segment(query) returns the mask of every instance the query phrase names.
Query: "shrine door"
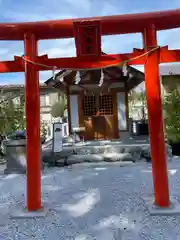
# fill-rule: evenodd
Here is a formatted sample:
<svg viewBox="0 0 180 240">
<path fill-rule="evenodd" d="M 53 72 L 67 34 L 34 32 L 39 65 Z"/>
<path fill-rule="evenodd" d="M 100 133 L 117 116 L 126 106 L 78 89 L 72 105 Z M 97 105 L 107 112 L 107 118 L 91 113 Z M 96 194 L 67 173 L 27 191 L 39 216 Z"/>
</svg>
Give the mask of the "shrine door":
<svg viewBox="0 0 180 240">
<path fill-rule="evenodd" d="M 87 95 L 83 96 L 83 117 L 84 125 L 86 129 L 85 136 L 85 140 L 99 140 L 112 139 L 114 136 L 114 130 L 115 130 L 113 126 L 114 118 L 114 112 L 113 95 L 109 94 L 103 95 L 97 94 L 95 95 Z"/>
</svg>

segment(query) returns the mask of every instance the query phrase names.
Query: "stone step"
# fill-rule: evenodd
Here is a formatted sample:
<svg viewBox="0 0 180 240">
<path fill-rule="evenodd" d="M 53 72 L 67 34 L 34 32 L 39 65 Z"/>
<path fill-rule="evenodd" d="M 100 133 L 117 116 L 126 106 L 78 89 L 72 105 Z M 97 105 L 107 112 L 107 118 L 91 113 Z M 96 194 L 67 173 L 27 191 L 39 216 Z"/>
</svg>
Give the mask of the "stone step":
<svg viewBox="0 0 180 240">
<path fill-rule="evenodd" d="M 127 163 L 134 163 L 134 161 L 131 155 L 132 154 L 124 153 L 111 153 L 109 154 L 102 154 L 84 155 L 72 155 L 68 157 L 65 159 L 60 159 L 56 161 L 56 165 L 63 166 L 65 166 L 77 164 L 97 164 L 104 163 L 102 164 L 115 163 L 126 163 L 120 165 L 127 165 Z"/>
<path fill-rule="evenodd" d="M 127 161 L 123 162 L 100 162 L 92 163 L 94 162 L 88 163 L 80 163 L 74 164 L 67 166 L 68 168 L 83 167 L 83 168 L 86 167 L 94 168 L 95 167 L 103 168 L 107 166 L 109 167 L 110 166 L 126 167 L 131 166 L 136 166 L 136 164 L 132 162 L 125 162 Z"/>
<path fill-rule="evenodd" d="M 91 163 L 106 162 L 125 162 L 123 161 L 130 162 L 134 162 L 132 155 L 128 153 L 109 153 L 107 154 L 96 154 L 82 155 L 84 154 L 78 155 L 73 155 L 69 156 L 66 160 L 67 165 L 69 165 L 79 163 L 86 163 L 84 162 Z"/>
<path fill-rule="evenodd" d="M 75 155 L 77 159 L 81 157 L 78 156 L 84 155 L 82 156 L 87 156 L 86 159 L 91 158 L 93 158 L 88 156 L 93 156 L 94 161 L 99 161 L 98 159 L 102 158 L 102 156 L 107 156 L 104 161 L 108 161 L 108 154 L 113 155 L 111 154 L 130 154 L 134 162 L 135 161 L 141 161 L 143 157 L 144 158 L 148 160 L 150 160 L 150 148 L 149 144 L 140 144 L 142 145 L 136 144 L 131 144 L 127 145 L 123 144 L 118 144 L 114 145 L 94 146 L 84 146 L 64 147 L 62 151 L 58 153 L 53 153 L 51 149 L 43 149 L 43 161 L 51 163 L 66 159 L 67 161 L 68 157 L 70 160 L 72 155 L 74 156 Z M 166 150 L 168 159 L 172 157 L 172 153 L 170 145 L 166 145 Z M 87 160 L 85 161 L 89 161 L 91 160 Z M 116 158 L 115 155 L 114 158 Z M 99 157 L 96 156 L 98 155 Z"/>
</svg>

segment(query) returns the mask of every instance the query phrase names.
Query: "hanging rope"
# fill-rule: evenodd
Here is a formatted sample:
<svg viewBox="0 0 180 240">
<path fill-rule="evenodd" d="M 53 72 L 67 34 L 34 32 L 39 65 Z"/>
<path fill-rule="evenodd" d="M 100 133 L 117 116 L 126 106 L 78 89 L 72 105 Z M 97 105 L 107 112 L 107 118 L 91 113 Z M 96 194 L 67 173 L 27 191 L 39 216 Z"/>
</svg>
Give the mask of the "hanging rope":
<svg viewBox="0 0 180 240">
<path fill-rule="evenodd" d="M 157 47 L 152 49 L 138 56 L 124 61 L 119 63 L 119 64 L 104 65 L 106 66 L 100 68 L 96 67 L 98 68 L 91 68 L 87 70 L 93 70 L 107 68 L 115 66 L 122 66 L 129 63 L 130 62 L 138 59 L 148 55 L 153 52 L 159 49 L 160 48 L 159 46 Z M 26 57 L 22 56 L 22 59 L 26 62 L 33 64 L 37 66 L 43 67 L 49 69 L 56 69 L 59 67 L 55 66 L 50 66 L 36 62 L 33 61 L 25 58 Z M 73 71 L 72 70 L 76 71 L 85 70 L 83 69 L 79 69 L 73 68 L 69 71 Z M 63 68 L 68 70 L 70 69 L 68 68 Z"/>
</svg>

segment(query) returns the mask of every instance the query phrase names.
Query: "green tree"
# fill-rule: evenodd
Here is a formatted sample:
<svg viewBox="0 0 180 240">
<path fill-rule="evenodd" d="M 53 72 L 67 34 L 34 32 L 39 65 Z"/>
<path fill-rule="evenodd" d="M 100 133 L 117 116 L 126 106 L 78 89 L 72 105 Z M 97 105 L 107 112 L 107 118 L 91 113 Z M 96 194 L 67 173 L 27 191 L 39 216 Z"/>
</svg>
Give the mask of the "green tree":
<svg viewBox="0 0 180 240">
<path fill-rule="evenodd" d="M 9 92 L 6 96 L 2 90 L 0 93 L 0 133 L 4 135 L 8 135 L 11 134 L 16 131 L 25 129 L 26 127 L 25 108 L 24 94 L 22 93 L 18 93 L 14 94 Z M 41 136 L 44 137 L 47 135 L 47 125 L 46 121 L 42 120 L 42 118 L 40 118 L 40 126 Z M 14 102 L 13 100 L 18 97 L 20 97 L 20 101 L 19 101 L 15 103 Z"/>
<path fill-rule="evenodd" d="M 67 107 L 67 103 L 66 98 L 64 95 L 62 98 L 61 96 L 61 99 L 54 104 L 51 109 L 51 113 L 54 118 L 60 117 L 63 118 L 64 116 L 64 112 Z"/>
<path fill-rule="evenodd" d="M 140 89 L 142 90 L 139 92 L 137 92 L 137 101 L 140 102 L 141 108 L 142 121 L 143 120 L 147 119 L 146 118 L 146 111 L 145 110 L 147 106 L 146 103 L 146 95 L 145 90 Z"/>
<path fill-rule="evenodd" d="M 130 105 L 130 109 L 134 108 L 134 106 L 135 108 L 137 104 L 140 104 L 141 112 L 142 120 L 145 120 L 146 118 L 146 111 L 145 111 L 147 107 L 146 102 L 146 95 L 145 90 L 141 89 L 141 91 L 139 91 L 131 90 L 129 93 L 129 97 L 128 95 Z"/>
<path fill-rule="evenodd" d="M 174 89 L 173 91 L 164 96 L 163 107 L 164 105 L 164 119 L 166 134 L 168 140 L 174 142 L 180 142 L 180 90 L 178 89 Z"/>
<path fill-rule="evenodd" d="M 42 120 L 42 118 L 40 118 L 40 131 L 41 137 L 46 137 L 47 133 L 47 125 L 46 121 Z"/>
<path fill-rule="evenodd" d="M 2 101 L 0 105 L 0 133 L 7 135 L 10 134 L 15 131 L 24 129 L 25 127 L 24 109 L 24 105 L 14 103 L 12 98 L 10 98 L 5 101 Z"/>
</svg>

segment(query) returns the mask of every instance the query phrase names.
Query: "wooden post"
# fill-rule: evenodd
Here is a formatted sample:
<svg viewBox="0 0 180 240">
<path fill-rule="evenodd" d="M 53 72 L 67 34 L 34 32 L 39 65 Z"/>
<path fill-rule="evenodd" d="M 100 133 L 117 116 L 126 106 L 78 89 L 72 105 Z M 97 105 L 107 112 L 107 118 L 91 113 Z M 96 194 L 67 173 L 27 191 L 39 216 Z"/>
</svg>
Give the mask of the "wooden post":
<svg viewBox="0 0 180 240">
<path fill-rule="evenodd" d="M 40 100 L 39 77 L 39 73 L 36 69 L 36 65 L 26 62 L 25 63 L 25 97 L 26 119 L 26 123 L 27 145 L 26 149 L 27 167 L 27 207 L 28 211 L 35 211 L 41 209 L 41 175 L 40 168 L 41 170 L 40 157 Z M 25 34 L 24 39 L 25 57 L 31 61 L 35 61 L 35 57 L 37 56 L 37 41 L 36 37 L 32 34 Z"/>
<path fill-rule="evenodd" d="M 124 84 L 125 100 L 126 108 L 126 118 L 127 130 L 130 134 L 129 124 L 130 126 L 129 121 L 129 101 L 128 92 L 127 81 L 125 81 Z"/>
<path fill-rule="evenodd" d="M 67 101 L 67 106 L 68 118 L 68 122 L 69 134 L 72 134 L 72 130 L 71 117 L 71 113 L 70 100 L 70 96 L 69 87 L 68 85 L 66 89 Z"/>
<path fill-rule="evenodd" d="M 159 64 L 160 50 L 158 49 L 148 54 L 145 65 L 145 79 L 146 93 L 148 113 L 148 122 L 150 138 L 150 144 L 152 163 L 152 169 L 154 186 L 155 204 L 160 207 L 169 207 L 170 203 L 169 198 L 169 194 L 168 179 L 166 157 L 166 149 L 164 137 L 163 126 L 162 108 L 161 93 L 160 81 L 159 72 Z M 144 46 L 145 50 L 149 50 L 153 48 L 157 47 L 156 30 L 153 24 L 151 26 L 144 30 Z"/>
</svg>

